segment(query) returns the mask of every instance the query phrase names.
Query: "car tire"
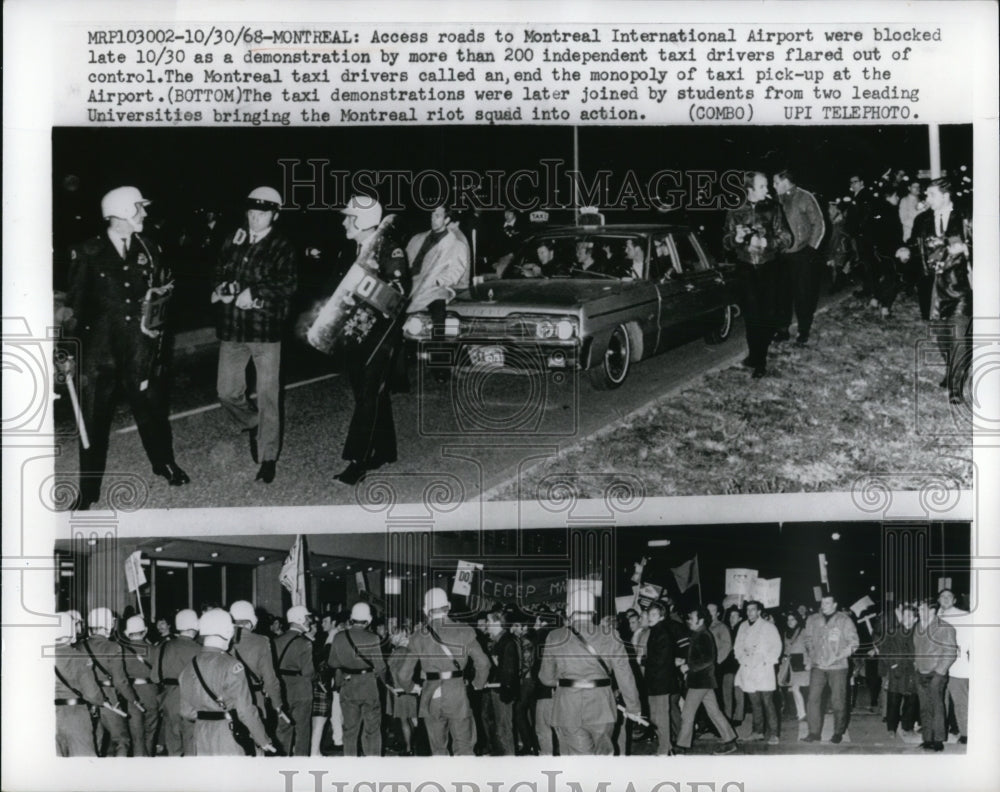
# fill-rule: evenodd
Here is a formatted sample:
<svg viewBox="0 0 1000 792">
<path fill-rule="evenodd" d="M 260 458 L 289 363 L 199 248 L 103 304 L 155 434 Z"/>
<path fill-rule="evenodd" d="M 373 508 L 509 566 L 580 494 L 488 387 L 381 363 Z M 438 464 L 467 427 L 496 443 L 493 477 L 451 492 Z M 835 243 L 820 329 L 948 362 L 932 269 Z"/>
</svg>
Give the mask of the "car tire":
<svg viewBox="0 0 1000 792">
<path fill-rule="evenodd" d="M 628 330 L 623 323 L 614 328 L 599 361 L 587 371 L 591 384 L 596 390 L 609 390 L 614 389 L 622 385 L 627 377 L 630 369 L 631 357 L 631 340 Z"/>
<path fill-rule="evenodd" d="M 732 305 L 728 305 L 716 312 L 712 320 L 712 325 L 710 330 L 705 337 L 705 341 L 710 344 L 720 344 L 727 340 L 731 333 L 735 317 L 735 312 Z"/>
</svg>

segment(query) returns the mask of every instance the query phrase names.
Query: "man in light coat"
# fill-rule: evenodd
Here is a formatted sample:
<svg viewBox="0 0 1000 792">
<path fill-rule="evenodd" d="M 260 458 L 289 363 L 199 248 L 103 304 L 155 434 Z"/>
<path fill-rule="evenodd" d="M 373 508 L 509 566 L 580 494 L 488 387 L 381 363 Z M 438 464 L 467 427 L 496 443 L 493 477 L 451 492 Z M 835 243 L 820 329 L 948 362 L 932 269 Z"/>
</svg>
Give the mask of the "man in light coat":
<svg viewBox="0 0 1000 792">
<path fill-rule="evenodd" d="M 438 338 L 444 335 L 447 304 L 454 298 L 456 288 L 460 288 L 467 280 L 470 264 L 470 245 L 458 225 L 456 211 L 439 205 L 431 214 L 431 228 L 414 236 L 409 242 L 406 249 L 412 276 L 412 289 L 407 313 L 428 312 L 433 323 L 432 338 Z M 447 380 L 447 372 L 436 372 L 436 378 L 440 381 Z"/>
<path fill-rule="evenodd" d="M 783 649 L 781 637 L 773 623 L 761 618 L 763 608 L 760 602 L 751 600 L 746 605 L 747 619 L 740 625 L 734 644 L 734 654 L 740 664 L 734 683 L 749 696 L 753 712 L 753 731 L 748 739 L 753 740 L 767 739 L 769 744 L 778 744 L 780 727 L 774 701 L 774 693 L 776 689 L 775 665 L 779 662 Z"/>
<path fill-rule="evenodd" d="M 807 710 L 808 734 L 803 740 L 807 742 L 820 741 L 823 722 L 822 697 L 827 684 L 830 689 L 830 701 L 834 716 L 834 730 L 831 743 L 840 743 L 847 726 L 847 689 L 849 660 L 859 645 L 857 629 L 850 617 L 844 611 L 839 611 L 835 597 L 828 594 L 821 599 L 820 613 L 809 616 L 804 633 L 807 664 L 811 667 Z"/>
<path fill-rule="evenodd" d="M 938 595 L 938 619 L 954 627 L 958 653 L 955 661 L 948 670 L 948 679 L 946 689 L 947 696 L 952 701 L 959 732 L 959 742 L 963 744 L 967 743 L 968 727 L 969 681 L 971 666 L 971 633 L 972 627 L 970 613 L 957 607 L 955 594 L 949 589 L 942 589 Z"/>
</svg>

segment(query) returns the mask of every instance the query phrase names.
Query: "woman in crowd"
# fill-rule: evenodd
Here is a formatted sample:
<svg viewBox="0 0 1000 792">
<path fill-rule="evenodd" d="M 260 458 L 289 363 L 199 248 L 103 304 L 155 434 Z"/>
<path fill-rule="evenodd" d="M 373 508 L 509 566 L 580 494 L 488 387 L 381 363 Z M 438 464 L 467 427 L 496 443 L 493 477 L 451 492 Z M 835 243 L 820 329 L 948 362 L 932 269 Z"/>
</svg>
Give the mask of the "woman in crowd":
<svg viewBox="0 0 1000 792">
<path fill-rule="evenodd" d="M 778 678 L 781 687 L 790 689 L 795 706 L 797 719 L 802 722 L 806 716 L 805 704 L 801 691 L 801 687 L 808 687 L 810 672 L 806 659 L 802 624 L 797 612 L 789 612 L 786 617 L 786 626 L 783 638 L 783 653 Z"/>
</svg>

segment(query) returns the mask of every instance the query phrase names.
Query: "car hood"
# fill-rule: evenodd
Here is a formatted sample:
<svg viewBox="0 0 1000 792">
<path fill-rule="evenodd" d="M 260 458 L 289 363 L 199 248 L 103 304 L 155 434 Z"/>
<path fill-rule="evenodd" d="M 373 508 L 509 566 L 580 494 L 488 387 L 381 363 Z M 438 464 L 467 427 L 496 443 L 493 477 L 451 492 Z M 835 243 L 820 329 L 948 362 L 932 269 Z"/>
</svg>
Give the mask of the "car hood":
<svg viewBox="0 0 1000 792">
<path fill-rule="evenodd" d="M 603 279 L 588 280 L 565 278 L 547 279 L 497 280 L 486 282 L 458 292 L 455 298 L 449 305 L 449 309 L 461 314 L 485 316 L 505 316 L 515 311 L 543 312 L 548 311 L 574 313 L 586 305 L 596 304 L 609 300 L 620 301 L 622 295 L 629 294 L 628 302 L 638 299 L 648 291 L 652 297 L 653 287 L 646 282 Z"/>
</svg>

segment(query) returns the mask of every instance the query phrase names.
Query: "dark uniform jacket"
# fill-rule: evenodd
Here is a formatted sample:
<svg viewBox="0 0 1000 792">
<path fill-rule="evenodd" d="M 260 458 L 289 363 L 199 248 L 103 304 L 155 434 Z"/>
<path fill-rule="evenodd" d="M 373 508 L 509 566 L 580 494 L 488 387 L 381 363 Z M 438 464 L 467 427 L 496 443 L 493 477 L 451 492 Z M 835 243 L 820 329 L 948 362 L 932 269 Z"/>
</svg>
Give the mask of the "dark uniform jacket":
<svg viewBox="0 0 1000 792">
<path fill-rule="evenodd" d="M 400 669 L 398 679 L 409 680 L 419 660 L 424 678 L 420 703 L 420 716 L 427 715 L 430 700 L 435 696 L 437 690 L 443 687 L 456 687 L 465 696 L 463 671 L 470 659 L 474 668 L 473 686 L 474 690 L 482 690 L 488 679 L 491 663 L 477 641 L 475 630 L 469 626 L 457 623 L 446 617 L 432 622 L 433 629 L 446 647 L 447 651 L 431 634 L 426 624 L 420 626 L 411 637 L 409 645 L 410 651 Z M 427 674 L 454 674 L 450 679 L 427 679 Z"/>
<path fill-rule="evenodd" d="M 972 316 L 971 254 L 949 254 L 948 247 L 952 242 L 962 242 L 971 248 L 963 217 L 957 207 L 952 206 L 943 236 L 937 235 L 935 212 L 929 208 L 915 217 L 910 243 L 911 256 L 915 256 L 925 274 L 934 276 L 930 313 L 931 320 L 948 318 L 954 315 Z"/>
<path fill-rule="evenodd" d="M 180 715 L 189 720 L 198 719 L 198 713 L 217 713 L 228 712 L 247 728 L 256 743 L 263 746 L 270 742 L 253 702 L 243 665 L 225 651 L 214 647 L 205 647 L 181 673 L 179 680 L 181 700 Z M 198 755 L 242 755 L 243 751 L 234 740 L 226 720 L 203 721 L 211 725 L 212 735 L 196 732 L 197 750 Z M 195 671 L 194 660 L 204 680 L 204 686 Z M 205 686 L 211 690 L 211 695 Z"/>
<path fill-rule="evenodd" d="M 579 680 L 594 681 L 608 679 L 608 675 L 597 658 L 588 651 L 583 642 L 565 626 L 552 631 L 546 640 L 539 676 L 541 684 L 554 687 L 552 723 L 558 727 L 615 723 L 618 715 L 612 687 L 578 688 L 559 686 L 560 680 Z M 589 622 L 575 621 L 573 625 L 613 674 L 627 710 L 637 714 L 642 710 L 635 681 L 629 665 L 626 648 L 616 632 L 610 632 Z"/>
<path fill-rule="evenodd" d="M 288 701 L 295 699 L 300 700 L 311 698 L 315 670 L 312 653 L 312 640 L 301 631 L 292 627 L 274 641 L 278 673 L 284 683 Z"/>
<path fill-rule="evenodd" d="M 226 239 L 220 251 L 215 280 L 216 284 L 233 282 L 237 284 L 236 295 L 249 287 L 254 307 L 248 310 L 237 308 L 235 299 L 228 303 L 219 302 L 215 304 L 217 315 L 217 335 L 220 340 L 239 342 L 276 342 L 281 340 L 291 300 L 297 285 L 297 273 L 295 252 L 290 242 L 274 226 L 268 233 L 254 244 L 250 244 L 248 229 L 240 228 Z"/>
<path fill-rule="evenodd" d="M 352 626 L 348 630 L 339 632 L 334 637 L 330 647 L 328 665 L 337 672 L 337 681 L 340 685 L 344 680 L 359 676 L 371 676 L 371 686 L 375 688 L 375 677 L 384 675 L 386 665 L 382 652 L 381 643 L 378 636 L 359 626 Z M 350 645 L 354 641 L 354 648 Z"/>
<path fill-rule="evenodd" d="M 74 646 L 63 644 L 55 646 L 55 667 L 56 671 L 55 700 L 64 702 L 81 698 L 87 703 L 99 706 L 105 702 L 94 676 L 93 663 L 84 651 Z"/>
<path fill-rule="evenodd" d="M 135 701 L 137 697 L 125 673 L 125 668 L 122 662 L 122 649 L 120 645 L 106 637 L 95 634 L 79 644 L 93 664 L 93 673 L 98 684 L 102 686 L 108 701 L 117 706 L 115 695 L 111 691 L 112 687 L 122 703 L 126 705 Z"/>
<path fill-rule="evenodd" d="M 249 685 L 253 694 L 261 693 L 269 699 L 275 710 L 281 710 L 283 706 L 280 683 L 275 668 L 275 657 L 272 643 L 269 638 L 244 628 L 237 627 L 231 654 L 244 665 Z"/>
<path fill-rule="evenodd" d="M 121 660 L 127 677 L 134 684 L 149 684 L 152 680 L 153 671 L 151 661 L 154 648 L 145 640 L 132 641 L 128 640 L 120 640 L 121 650 Z"/>
<path fill-rule="evenodd" d="M 162 686 L 163 692 L 168 693 L 172 690 L 176 691 L 180 673 L 203 648 L 194 640 L 186 636 L 178 635 L 170 638 L 157 645 L 154 649 L 151 659 L 153 681 Z"/>
<path fill-rule="evenodd" d="M 786 222 L 781 207 L 772 199 L 765 199 L 756 203 L 746 202 L 741 206 L 728 212 L 726 217 L 723 240 L 723 247 L 734 254 L 739 261 L 756 267 L 773 260 L 791 245 L 791 233 Z M 767 242 L 763 249 L 751 249 L 750 242 L 755 235 L 761 237 Z M 751 229 L 743 238 L 741 242 L 736 242 L 736 233 L 739 226 L 744 226 Z"/>
<path fill-rule="evenodd" d="M 517 639 L 506 630 L 491 644 L 489 654 L 492 666 L 490 672 L 488 681 L 500 684 L 499 692 L 500 700 L 504 703 L 510 703 L 517 699 L 519 693 L 521 652 Z"/>
</svg>

